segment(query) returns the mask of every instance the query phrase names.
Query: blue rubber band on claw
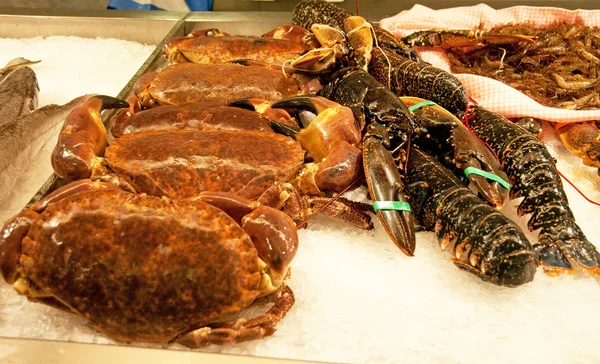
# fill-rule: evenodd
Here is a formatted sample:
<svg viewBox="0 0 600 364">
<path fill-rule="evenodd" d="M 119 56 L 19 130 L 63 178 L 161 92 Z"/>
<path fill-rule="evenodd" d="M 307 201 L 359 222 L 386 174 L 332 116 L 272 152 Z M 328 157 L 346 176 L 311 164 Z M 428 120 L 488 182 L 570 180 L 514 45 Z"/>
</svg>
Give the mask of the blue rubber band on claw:
<svg viewBox="0 0 600 364">
<path fill-rule="evenodd" d="M 379 210 L 390 210 L 403 211 L 412 212 L 410 205 L 408 202 L 395 201 L 374 201 L 373 204 L 373 208 L 375 212 Z"/>
<path fill-rule="evenodd" d="M 408 108 L 411 112 L 422 107 L 427 106 L 435 106 L 436 104 L 435 102 L 428 100 L 427 100 L 416 104 L 409 107 Z"/>
<path fill-rule="evenodd" d="M 509 183 L 500 177 L 492 173 L 490 173 L 474 167 L 467 167 L 464 171 L 464 173 L 467 177 L 472 174 L 478 175 L 486 178 L 493 181 L 500 183 L 505 189 L 509 190 L 511 186 L 510 185 Z"/>
</svg>

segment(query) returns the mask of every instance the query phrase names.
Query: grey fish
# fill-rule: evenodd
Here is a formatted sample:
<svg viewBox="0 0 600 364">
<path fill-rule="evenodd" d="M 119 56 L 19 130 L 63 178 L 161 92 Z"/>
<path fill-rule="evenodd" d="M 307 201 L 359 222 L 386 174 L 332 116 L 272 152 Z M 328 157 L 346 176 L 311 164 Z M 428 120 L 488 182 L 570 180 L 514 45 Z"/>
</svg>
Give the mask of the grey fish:
<svg viewBox="0 0 600 364">
<path fill-rule="evenodd" d="M 0 206 L 4 205 L 11 193 L 12 187 L 27 167 L 32 158 L 53 135 L 52 131 L 55 127 L 63 122 L 66 117 L 73 109 L 95 95 L 83 95 L 63 105 L 48 105 L 40 108 L 26 115 L 20 117 L 0 126 Z"/>
<path fill-rule="evenodd" d="M 32 69 L 26 66 L 30 64 L 37 63 L 22 59 L 17 59 L 12 61 L 4 68 L 0 72 L 5 74 L 0 79 L 0 126 L 5 124 L 17 118 L 33 111 L 37 106 L 39 87 L 35 73 Z"/>
</svg>

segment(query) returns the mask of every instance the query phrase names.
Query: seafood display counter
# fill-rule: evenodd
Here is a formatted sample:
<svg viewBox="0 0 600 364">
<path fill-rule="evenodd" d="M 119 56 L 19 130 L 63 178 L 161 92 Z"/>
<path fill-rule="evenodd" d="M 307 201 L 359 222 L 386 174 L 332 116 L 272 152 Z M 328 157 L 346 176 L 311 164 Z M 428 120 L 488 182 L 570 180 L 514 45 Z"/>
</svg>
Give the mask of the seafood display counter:
<svg viewBox="0 0 600 364">
<path fill-rule="evenodd" d="M 223 346 L 212 345 L 193 351 L 245 355 L 256 357 L 334 362 L 390 362 L 413 361 L 464 362 L 505 362 L 509 360 L 559 362 L 594 362 L 600 357 L 599 340 L 600 317 L 594 313 L 600 296 L 599 280 L 586 273 L 550 277 L 538 271 L 533 281 L 517 288 L 498 287 L 457 269 L 448 253 L 441 250 L 434 232 L 418 232 L 414 258 L 404 255 L 391 241 L 382 225 L 373 214 L 374 230 L 363 230 L 335 219 L 319 215 L 298 232 L 299 245 L 288 283 L 295 293 L 295 303 L 284 319 L 277 323 L 275 334 L 262 339 Z M 99 91 L 90 83 L 88 93 L 102 93 L 124 99 L 132 95 L 134 84 L 143 74 L 166 67 L 167 62 L 161 53 L 164 44 L 172 38 L 203 29 L 215 29 L 237 35 L 261 35 L 282 24 L 291 23 L 292 13 L 150 13 L 109 12 L 60 14 L 37 13 L 21 14 L 0 10 L 0 38 L 18 38 L 62 36 L 116 38 L 150 45 L 147 58 L 142 56 L 121 75 L 122 83 Z M 2 282 L 0 289 L 0 334 L 9 343 L 15 339 L 55 340 L 98 345 L 126 345 L 102 335 L 87 325 L 84 318 L 33 302 L 17 295 L 11 286 Z M 50 139 L 37 156 L 38 160 L 18 183 L 20 193 L 2 208 L 2 221 L 18 212 L 34 194 L 31 204 L 65 183 L 57 175 L 50 176 L 49 156 L 58 130 L 53 129 Z M 600 181 L 594 169 L 581 166 L 580 161 L 565 150 L 550 128 L 544 128 L 542 138 L 558 162 L 558 167 L 594 199 L 600 199 Z M 600 246 L 596 221 L 598 208 L 587 203 L 572 187 L 565 185 L 572 209 L 581 228 L 593 244 Z M 86 74 L 115 73 L 119 63 L 108 65 L 95 62 L 91 51 L 89 65 L 82 61 L 70 80 L 62 79 L 65 84 L 73 82 L 88 83 Z M 526 230 L 527 217 L 516 216 L 515 201 L 509 201 L 502 210 Z M 131 343 L 129 346 L 178 351 L 191 350 L 181 345 Z M 366 185 L 345 194 L 348 199 L 360 201 L 369 201 Z M 267 309 L 260 305 L 243 312 L 243 318 L 255 317 Z M 52 85 L 40 83 L 40 99 L 47 88 L 60 89 L 59 81 Z M 115 112 L 107 110 L 102 117 L 106 125 Z M 80 94 L 65 92 L 68 98 L 53 102 L 64 103 Z M 15 58 L 25 56 L 5 49 L 6 57 Z M 533 242 L 538 237 L 529 232 L 526 236 Z"/>
</svg>

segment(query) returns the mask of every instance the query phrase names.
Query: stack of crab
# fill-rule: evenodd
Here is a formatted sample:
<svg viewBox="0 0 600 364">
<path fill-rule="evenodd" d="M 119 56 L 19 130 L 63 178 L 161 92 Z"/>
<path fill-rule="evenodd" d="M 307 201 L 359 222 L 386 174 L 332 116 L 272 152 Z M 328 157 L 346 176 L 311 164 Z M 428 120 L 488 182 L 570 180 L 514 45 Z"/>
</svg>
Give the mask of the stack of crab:
<svg viewBox="0 0 600 364">
<path fill-rule="evenodd" d="M 95 97 L 73 111 L 65 121 L 51 160 L 55 172 L 69 183 L 5 223 L 0 240 L 0 265 L 4 279 L 29 299 L 81 314 L 100 332 L 119 341 L 176 342 L 192 347 L 243 341 L 268 336 L 295 302 L 289 286 L 289 267 L 298 247 L 297 228 L 315 213 L 324 213 L 367 229 L 374 227 L 364 205 L 337 196 L 365 179 L 375 212 L 393 242 L 408 256 L 415 252 L 415 217 L 425 229 L 436 230 L 442 248 L 452 250 L 455 264 L 489 282 L 515 287 L 531 281 L 539 264 L 550 274 L 558 274 L 579 267 L 599 275 L 600 255 L 575 223 L 551 157 L 537 139 L 500 116 L 469 104 L 463 86 L 451 75 L 423 63 L 410 45 L 419 39 L 398 40 L 384 30 L 321 0 L 304 0 L 295 8 L 293 25 L 284 25 L 260 37 L 232 36 L 211 28 L 169 41 L 163 51 L 171 65 L 141 77 L 133 88 L 136 95 L 125 101 L 103 96 Z M 496 210 L 508 196 L 509 180 L 513 197 L 525 197 L 518 212 L 533 214 L 528 226 L 533 230 L 541 229 L 538 243 L 531 244 L 517 225 Z M 253 319 L 221 320 L 260 300 L 275 303 L 267 312 Z M 106 108 L 120 108 L 106 129 L 99 114 Z M 527 41 L 526 37 L 510 37 L 501 41 Z"/>
</svg>

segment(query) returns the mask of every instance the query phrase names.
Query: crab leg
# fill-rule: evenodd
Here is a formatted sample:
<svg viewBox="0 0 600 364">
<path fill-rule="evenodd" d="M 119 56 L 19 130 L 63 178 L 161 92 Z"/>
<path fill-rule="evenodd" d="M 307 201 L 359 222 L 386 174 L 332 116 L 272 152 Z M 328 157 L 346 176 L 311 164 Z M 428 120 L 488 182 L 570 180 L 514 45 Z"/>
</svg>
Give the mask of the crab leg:
<svg viewBox="0 0 600 364">
<path fill-rule="evenodd" d="M 204 347 L 211 344 L 223 345 L 257 339 L 272 335 L 275 331 L 274 326 L 284 317 L 294 304 L 295 300 L 292 290 L 286 285 L 280 292 L 276 292 L 268 296 L 269 301 L 273 301 L 274 305 L 264 314 L 247 320 L 243 319 L 207 326 L 182 335 L 174 341 L 190 348 L 195 348 Z"/>
<path fill-rule="evenodd" d="M 281 109 L 275 109 L 271 107 L 271 103 L 268 100 L 256 98 L 244 98 L 246 99 L 241 99 L 228 103 L 228 107 L 229 106 L 240 108 L 256 112 L 265 117 L 271 120 L 275 120 L 289 125 L 296 125 L 295 121 L 285 110 Z"/>
</svg>

